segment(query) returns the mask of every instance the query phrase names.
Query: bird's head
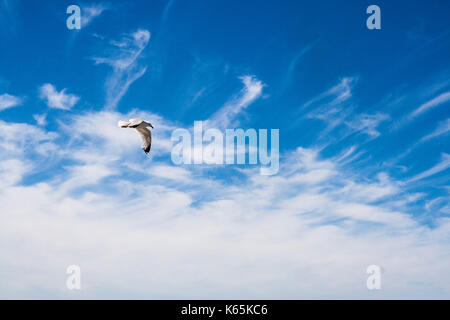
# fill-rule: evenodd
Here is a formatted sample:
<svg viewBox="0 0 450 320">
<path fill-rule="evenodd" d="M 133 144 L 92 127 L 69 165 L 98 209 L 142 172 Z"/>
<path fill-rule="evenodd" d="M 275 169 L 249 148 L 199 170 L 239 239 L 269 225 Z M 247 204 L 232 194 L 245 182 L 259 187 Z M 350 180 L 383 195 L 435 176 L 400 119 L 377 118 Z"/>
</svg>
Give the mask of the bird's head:
<svg viewBox="0 0 450 320">
<path fill-rule="evenodd" d="M 150 123 L 146 122 L 147 127 L 152 127 L 150 128 L 154 129 L 153 125 Z"/>
<path fill-rule="evenodd" d="M 119 121 L 118 124 L 119 127 L 124 128 L 128 127 L 129 123 L 130 122 L 123 121 Z"/>
</svg>

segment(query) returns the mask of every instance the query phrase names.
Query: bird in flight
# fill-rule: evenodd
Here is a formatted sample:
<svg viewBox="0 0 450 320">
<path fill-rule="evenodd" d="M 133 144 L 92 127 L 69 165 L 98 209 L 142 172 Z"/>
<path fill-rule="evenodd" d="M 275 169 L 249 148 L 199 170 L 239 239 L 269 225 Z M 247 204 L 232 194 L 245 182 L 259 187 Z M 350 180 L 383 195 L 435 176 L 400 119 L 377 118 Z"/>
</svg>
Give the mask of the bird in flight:
<svg viewBox="0 0 450 320">
<path fill-rule="evenodd" d="M 128 122 L 124 121 L 120 121 L 118 122 L 118 126 L 122 128 L 134 128 L 139 134 L 140 135 L 143 142 L 142 147 L 143 151 L 147 154 L 150 152 L 151 144 L 152 141 L 151 132 L 148 128 L 149 127 L 154 128 L 151 123 L 147 122 L 140 118 L 135 118 L 137 119 L 130 119 Z"/>
</svg>

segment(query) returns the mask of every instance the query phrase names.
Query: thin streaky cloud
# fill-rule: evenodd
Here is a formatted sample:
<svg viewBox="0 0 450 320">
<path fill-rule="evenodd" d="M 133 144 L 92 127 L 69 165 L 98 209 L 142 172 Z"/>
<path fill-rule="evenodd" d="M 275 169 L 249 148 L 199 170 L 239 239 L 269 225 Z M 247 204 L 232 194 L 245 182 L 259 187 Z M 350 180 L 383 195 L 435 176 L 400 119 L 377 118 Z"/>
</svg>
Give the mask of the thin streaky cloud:
<svg viewBox="0 0 450 320">
<path fill-rule="evenodd" d="M 416 181 L 427 178 L 431 176 L 446 170 L 450 167 L 450 155 L 446 153 L 445 152 L 442 156 L 442 160 L 437 164 L 431 168 L 419 174 L 418 174 L 407 180 L 408 183 Z"/>
<path fill-rule="evenodd" d="M 166 21 L 169 13 L 170 9 L 172 6 L 175 0 L 169 0 L 166 5 L 163 12 L 162 16 L 162 20 L 165 21 Z"/>
<path fill-rule="evenodd" d="M 106 98 L 105 107 L 111 109 L 116 108 L 120 100 L 124 96 L 131 84 L 144 75 L 147 69 L 147 65 L 141 65 L 139 60 L 143 51 L 148 45 L 151 35 L 148 30 L 140 29 L 132 33 L 124 35 L 120 40 L 114 41 L 110 41 L 109 46 L 109 55 L 106 57 L 93 57 L 95 64 L 106 64 L 112 67 L 112 72 L 107 78 L 105 83 L 106 89 Z"/>
<path fill-rule="evenodd" d="M 322 100 L 331 98 L 332 100 L 327 103 L 331 105 L 336 105 L 345 101 L 352 97 L 352 90 L 357 81 L 357 77 L 343 77 L 339 82 L 339 83 L 305 103 L 303 107 L 307 107 L 313 104 Z"/>
<path fill-rule="evenodd" d="M 417 116 L 429 110 L 430 109 L 445 103 L 449 101 L 450 99 L 450 91 L 441 94 L 438 96 L 423 104 L 411 113 L 410 118 L 417 117 Z"/>
<path fill-rule="evenodd" d="M 317 40 L 313 42 L 308 44 L 304 47 L 297 53 L 295 55 L 291 61 L 287 70 L 286 76 L 283 82 L 281 87 L 282 91 L 287 88 L 292 79 L 294 73 L 296 68 L 300 62 L 300 61 L 306 54 L 312 50 L 319 40 L 318 38 Z"/>
<path fill-rule="evenodd" d="M 328 139 L 328 144 L 338 142 L 357 132 L 368 135 L 372 140 L 380 135 L 378 127 L 381 123 L 390 119 L 388 114 L 379 112 L 374 114 L 365 114 L 367 113 L 356 114 L 354 111 L 357 105 L 353 98 L 353 89 L 358 79 L 357 77 L 344 77 L 339 80 L 337 84 L 305 103 L 300 110 L 308 107 L 312 110 L 306 114 L 306 119 L 318 119 L 326 123 L 326 127 L 319 133 L 319 140 Z M 329 133 L 338 128 L 343 128 L 344 124 L 347 128 L 338 135 L 329 140 Z"/>
<path fill-rule="evenodd" d="M 351 98 L 353 94 L 353 89 L 358 79 L 357 77 L 344 77 L 339 79 L 338 83 L 330 88 L 314 97 L 302 105 L 295 113 L 297 119 L 292 123 L 294 125 L 305 118 L 308 119 L 318 119 L 327 123 L 327 127 L 319 134 L 320 138 L 325 136 L 336 127 L 343 123 L 344 121 L 351 112 Z M 310 109 L 310 111 L 304 115 L 305 109 Z M 343 107 L 347 107 L 346 112 L 343 112 Z"/>
<path fill-rule="evenodd" d="M 237 116 L 246 108 L 259 98 L 261 97 L 263 90 L 264 84 L 258 79 L 252 75 L 246 75 L 240 77 L 240 79 L 244 85 L 244 87 L 238 95 L 234 97 L 228 102 L 211 117 L 209 121 L 209 125 L 213 127 L 228 128 L 228 126 L 236 124 L 235 121 Z"/>
<path fill-rule="evenodd" d="M 388 162 L 391 164 L 393 164 L 397 162 L 401 159 L 408 155 L 414 150 L 418 147 L 422 145 L 430 140 L 447 134 L 450 130 L 450 118 L 446 120 L 439 123 L 438 127 L 431 133 L 422 137 L 422 138 L 409 147 L 404 151 Z"/>
<path fill-rule="evenodd" d="M 450 118 L 447 119 L 447 120 L 440 122 L 437 128 L 431 133 L 425 136 L 420 140 L 421 142 L 429 140 L 446 134 L 450 131 Z"/>
<path fill-rule="evenodd" d="M 336 161 L 339 162 L 340 162 L 347 158 L 354 153 L 357 148 L 358 147 L 354 145 L 349 148 L 345 150 L 339 155 L 336 157 Z"/>
</svg>

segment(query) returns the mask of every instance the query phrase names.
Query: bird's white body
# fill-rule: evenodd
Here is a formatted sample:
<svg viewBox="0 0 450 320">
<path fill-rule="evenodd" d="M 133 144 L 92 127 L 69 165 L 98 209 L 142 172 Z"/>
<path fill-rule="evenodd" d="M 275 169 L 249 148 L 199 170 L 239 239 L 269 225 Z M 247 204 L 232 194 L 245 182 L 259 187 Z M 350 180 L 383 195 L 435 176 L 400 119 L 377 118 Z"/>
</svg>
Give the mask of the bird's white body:
<svg viewBox="0 0 450 320">
<path fill-rule="evenodd" d="M 140 118 L 135 118 L 137 119 L 130 119 L 128 122 L 124 121 L 119 121 L 118 123 L 119 127 L 124 128 L 132 128 L 136 130 L 139 134 L 140 135 L 143 142 L 142 147 L 142 148 L 146 154 L 148 154 L 150 150 L 152 141 L 151 131 L 147 128 L 149 127 L 153 128 L 153 126 L 148 122 L 147 122 Z"/>
</svg>

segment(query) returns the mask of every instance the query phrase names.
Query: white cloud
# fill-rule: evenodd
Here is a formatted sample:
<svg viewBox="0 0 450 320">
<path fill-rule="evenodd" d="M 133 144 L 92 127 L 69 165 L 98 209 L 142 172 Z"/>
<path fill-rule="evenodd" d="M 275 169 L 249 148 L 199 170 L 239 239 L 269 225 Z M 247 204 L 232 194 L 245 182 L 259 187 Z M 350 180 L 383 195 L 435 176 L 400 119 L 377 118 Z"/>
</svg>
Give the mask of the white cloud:
<svg viewBox="0 0 450 320">
<path fill-rule="evenodd" d="M 54 142 L 58 135 L 52 132 L 47 132 L 41 129 L 28 124 L 14 123 L 8 123 L 0 120 L 0 186 L 4 188 L 15 185 L 23 180 L 25 175 L 30 173 L 39 171 L 38 164 L 43 158 L 50 160 L 57 150 Z"/>
<path fill-rule="evenodd" d="M 97 163 L 98 164 L 91 164 L 75 165 L 71 166 L 66 169 L 68 176 L 64 182 L 60 183 L 58 188 L 58 192 L 66 193 L 75 189 L 88 186 L 97 184 L 103 179 L 112 175 L 116 174 L 117 172 L 105 165 Z"/>
<path fill-rule="evenodd" d="M 155 176 L 173 180 L 182 181 L 190 181 L 192 184 L 191 172 L 186 169 L 179 167 L 168 165 L 153 165 L 149 171 L 150 174 Z"/>
<path fill-rule="evenodd" d="M 384 298 L 441 297 L 449 292 L 447 271 L 450 266 L 448 255 L 449 244 L 447 236 L 450 224 L 443 219 L 435 230 L 421 228 L 409 215 L 370 204 L 339 194 L 340 187 L 332 187 L 332 181 L 344 181 L 350 193 L 362 185 L 348 176 L 349 185 L 342 178 L 344 174 L 333 162 L 319 159 L 317 150 L 300 148 L 287 156 L 286 163 L 279 176 L 267 177 L 247 171 L 249 180 L 233 184 L 226 183 L 198 192 L 198 172 L 157 161 L 150 164 L 144 158 L 134 163 L 143 169 L 139 178 L 120 164 L 130 158 L 124 153 L 117 162 L 66 165 L 65 169 L 49 180 L 25 186 L 11 186 L 0 190 L 2 209 L 0 231 L 2 242 L 15 244 L 11 249 L 5 248 L 0 257 L 3 273 L 8 275 L 0 282 L 0 296 L 4 298 L 65 298 L 74 293 L 64 289 L 66 266 L 75 263 L 81 266 L 83 274 L 82 291 L 75 293 L 78 298 L 229 298 L 371 298 L 371 293 L 365 287 L 367 265 L 377 263 L 383 267 L 383 291 L 378 293 Z M 98 147 L 94 130 L 89 131 L 88 123 L 95 114 L 77 116 L 77 123 L 87 123 L 79 132 L 90 147 L 71 145 L 71 153 L 95 153 Z M 171 181 L 180 179 L 194 187 L 181 189 L 179 184 L 163 184 L 153 178 L 155 174 Z M 117 135 L 110 132 L 103 135 L 107 145 L 113 146 L 123 131 L 116 127 Z M 105 184 L 92 186 L 118 168 L 121 175 Z M 298 179 L 299 175 L 308 176 L 319 172 L 334 172 L 317 179 Z M 73 188 L 91 184 L 89 189 L 73 194 Z M 207 173 L 199 174 L 202 180 L 214 180 Z M 418 288 L 417 282 L 427 283 L 427 290 Z M 21 180 L 13 177 L 10 181 L 16 183 Z M 368 228 L 371 223 L 379 227 Z M 100 117 L 108 117 L 104 111 Z M 109 118 L 118 116 L 112 112 Z"/>
<path fill-rule="evenodd" d="M 19 98 L 15 96 L 10 95 L 5 93 L 5 94 L 0 95 L 0 111 L 17 106 L 21 104 L 22 102 L 23 101 Z"/>
<path fill-rule="evenodd" d="M 17 159 L 10 159 L 6 160 L 0 161 L 0 185 L 3 189 L 9 186 L 14 185 L 19 182 L 20 182 L 23 176 L 30 171 L 30 167 L 23 162 Z"/>
<path fill-rule="evenodd" d="M 47 123 L 47 119 L 46 121 L 47 114 L 43 114 L 39 115 L 40 114 L 37 114 L 33 115 L 33 117 L 37 123 L 37 124 L 41 126 L 45 126 Z"/>
<path fill-rule="evenodd" d="M 32 153 L 40 150 L 38 147 L 51 142 L 57 138 L 57 134 L 53 132 L 47 132 L 37 127 L 28 124 L 20 123 L 9 123 L 0 120 L 0 150 L 2 150 L 0 158 L 7 157 L 21 156 L 26 152 Z"/>
<path fill-rule="evenodd" d="M 317 148 L 300 148 L 283 154 L 279 174 L 271 177 L 261 176 L 257 168 L 240 169 L 240 175 L 230 177 L 228 168 L 205 169 L 194 166 L 174 167 L 164 156 L 170 149 L 170 132 L 175 126 L 168 119 L 134 109 L 130 114 L 106 111 L 69 115 L 60 124 L 60 138 L 36 126 L 0 122 L 0 148 L 10 148 L 9 158 L 0 158 L 0 175 L 6 174 L 4 187 L 0 188 L 0 242 L 15 244 L 5 248 L 0 257 L 4 277 L 0 283 L 0 298 L 228 298 L 242 299 L 307 298 L 372 298 L 374 293 L 365 288 L 367 266 L 375 263 L 383 267 L 383 290 L 376 293 L 383 298 L 442 298 L 450 294 L 449 219 L 438 218 L 433 228 L 419 223 L 408 211 L 407 196 L 402 183 L 382 174 L 369 181 L 352 172 L 343 169 L 335 159 L 322 159 Z M 20 185 L 35 169 L 26 165 L 35 162 L 34 154 L 26 153 L 30 138 L 34 146 L 47 142 L 56 143 L 59 150 L 51 177 L 45 177 Z M 117 128 L 117 119 L 129 119 L 132 115 L 149 119 L 155 127 L 151 161 L 145 158 L 139 147 L 140 142 L 134 131 Z M 65 290 L 65 269 L 72 263 L 82 267 L 82 291 L 75 293 Z M 396 199 L 405 200 L 399 207 L 390 205 Z"/>
<path fill-rule="evenodd" d="M 79 97 L 73 94 L 66 94 L 66 88 L 58 92 L 55 87 L 51 84 L 47 83 L 40 87 L 40 98 L 46 101 L 47 105 L 51 108 L 53 108 L 65 110 L 69 110 L 79 101 Z"/>
</svg>

